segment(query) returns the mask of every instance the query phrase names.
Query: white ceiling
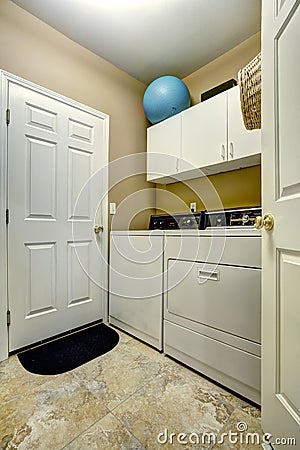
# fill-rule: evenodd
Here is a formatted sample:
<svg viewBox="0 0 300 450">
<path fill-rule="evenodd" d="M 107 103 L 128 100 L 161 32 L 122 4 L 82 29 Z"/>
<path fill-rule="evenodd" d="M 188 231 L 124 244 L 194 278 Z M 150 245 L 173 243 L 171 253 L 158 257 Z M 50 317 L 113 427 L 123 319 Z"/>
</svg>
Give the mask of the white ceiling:
<svg viewBox="0 0 300 450">
<path fill-rule="evenodd" d="M 139 80 L 147 84 L 160 75 L 173 75 L 183 78 L 235 46 L 260 30 L 260 18 L 261 0 L 12 0 L 17 4 L 67 36 L 110 62 Z"/>
</svg>

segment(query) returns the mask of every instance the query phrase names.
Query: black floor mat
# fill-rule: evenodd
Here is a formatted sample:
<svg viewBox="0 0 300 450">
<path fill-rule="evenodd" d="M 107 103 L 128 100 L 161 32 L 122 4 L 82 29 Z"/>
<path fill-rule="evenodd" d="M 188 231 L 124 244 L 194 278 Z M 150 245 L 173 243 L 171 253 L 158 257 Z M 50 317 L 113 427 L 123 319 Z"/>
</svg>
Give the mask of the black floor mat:
<svg viewBox="0 0 300 450">
<path fill-rule="evenodd" d="M 102 323 L 98 324 L 73 333 L 31 349 L 22 352 L 17 355 L 23 367 L 29 372 L 42 375 L 54 375 L 63 373 L 71 370 L 113 349 L 117 344 L 119 340 L 119 335 L 115 330 Z"/>
</svg>

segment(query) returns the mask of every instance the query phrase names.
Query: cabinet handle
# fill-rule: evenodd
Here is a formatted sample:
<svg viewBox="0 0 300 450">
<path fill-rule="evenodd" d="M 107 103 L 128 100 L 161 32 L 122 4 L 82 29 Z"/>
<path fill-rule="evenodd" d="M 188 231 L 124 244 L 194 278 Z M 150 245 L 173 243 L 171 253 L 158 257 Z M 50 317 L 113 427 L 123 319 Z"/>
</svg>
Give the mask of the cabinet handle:
<svg viewBox="0 0 300 450">
<path fill-rule="evenodd" d="M 233 142 L 230 142 L 229 149 L 229 153 L 231 158 L 233 158 L 234 154 L 234 146 Z"/>
<path fill-rule="evenodd" d="M 176 161 L 176 172 L 180 171 L 179 170 L 179 158 L 177 158 Z"/>
<path fill-rule="evenodd" d="M 225 160 L 225 146 L 223 143 L 221 146 L 221 150 L 220 155 L 223 160 Z"/>
</svg>

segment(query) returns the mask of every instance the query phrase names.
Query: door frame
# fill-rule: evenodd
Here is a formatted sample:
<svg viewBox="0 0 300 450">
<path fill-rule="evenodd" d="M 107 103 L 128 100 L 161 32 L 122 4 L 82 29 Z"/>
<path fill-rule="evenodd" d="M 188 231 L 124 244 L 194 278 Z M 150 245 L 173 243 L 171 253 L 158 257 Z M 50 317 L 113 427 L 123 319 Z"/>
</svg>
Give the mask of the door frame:
<svg viewBox="0 0 300 450">
<path fill-rule="evenodd" d="M 8 285 L 7 281 L 8 269 L 7 258 L 8 254 L 7 239 L 6 210 L 8 207 L 8 194 L 7 190 L 8 180 L 7 166 L 8 162 L 7 154 L 8 150 L 8 142 L 6 118 L 6 111 L 8 107 L 9 93 L 9 83 L 18 84 L 54 99 L 100 118 L 104 121 L 104 135 L 103 174 L 102 181 L 106 184 L 102 187 L 104 193 L 108 194 L 109 182 L 109 173 L 108 169 L 109 157 L 109 115 L 104 113 L 57 93 L 5 71 L 0 70 L 1 91 L 0 106 L 0 118 L 1 122 L 0 129 L 0 222 L 0 326 L 0 362 L 8 357 L 8 332 L 7 321 L 8 299 Z M 101 250 L 107 262 L 108 260 L 108 195 L 104 195 L 102 203 L 102 211 L 104 232 L 101 235 L 102 246 Z M 108 263 L 103 269 L 103 276 L 102 283 L 104 291 L 103 294 L 103 320 L 107 322 L 108 314 Z"/>
</svg>

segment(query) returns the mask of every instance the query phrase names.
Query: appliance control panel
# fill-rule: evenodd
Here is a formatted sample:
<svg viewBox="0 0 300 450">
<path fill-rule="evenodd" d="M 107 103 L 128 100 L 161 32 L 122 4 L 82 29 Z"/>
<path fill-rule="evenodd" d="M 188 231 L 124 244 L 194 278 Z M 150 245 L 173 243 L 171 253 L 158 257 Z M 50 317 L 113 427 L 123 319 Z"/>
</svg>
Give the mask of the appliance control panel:
<svg viewBox="0 0 300 450">
<path fill-rule="evenodd" d="M 218 227 L 254 227 L 255 221 L 257 216 L 261 216 L 262 212 L 261 207 L 256 207 L 254 208 L 242 208 L 210 212 L 206 211 L 205 214 L 206 218 L 205 223 L 205 228 Z"/>
<path fill-rule="evenodd" d="M 257 216 L 261 216 L 263 210 L 259 207 L 254 207 L 252 208 L 241 208 L 213 211 L 203 211 L 195 213 L 172 214 L 151 215 L 149 226 L 149 230 L 162 229 L 160 230 L 192 229 L 203 230 L 207 228 L 218 227 L 254 227 L 255 220 Z"/>
<path fill-rule="evenodd" d="M 197 229 L 203 230 L 205 227 L 205 211 L 196 213 L 176 214 L 171 215 L 167 214 L 157 215 L 151 215 L 150 220 L 149 226 L 149 230 L 160 229 L 170 230 L 174 229 Z"/>
</svg>

